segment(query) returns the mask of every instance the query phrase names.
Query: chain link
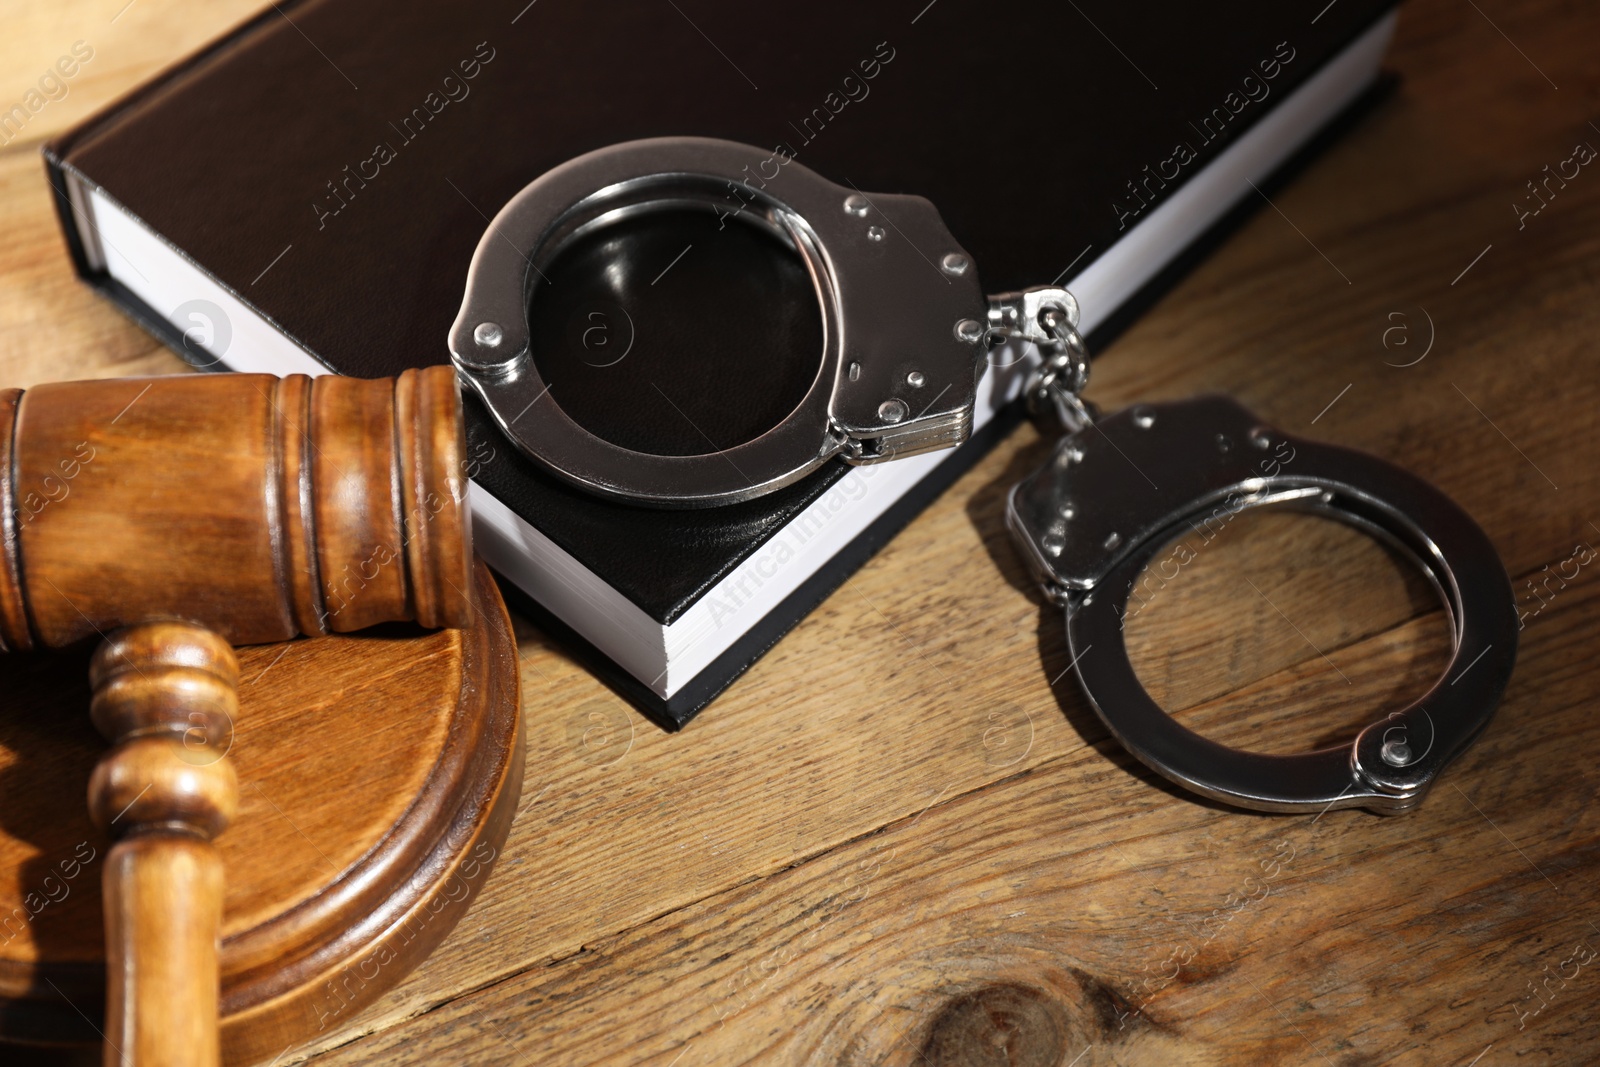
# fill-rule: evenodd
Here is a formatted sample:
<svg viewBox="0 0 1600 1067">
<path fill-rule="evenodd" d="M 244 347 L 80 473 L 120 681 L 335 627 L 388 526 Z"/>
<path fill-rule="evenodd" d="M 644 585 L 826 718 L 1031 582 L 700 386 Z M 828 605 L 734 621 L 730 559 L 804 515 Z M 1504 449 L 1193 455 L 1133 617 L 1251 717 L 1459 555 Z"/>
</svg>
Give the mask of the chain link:
<svg viewBox="0 0 1600 1067">
<path fill-rule="evenodd" d="M 1075 433 L 1093 423 L 1097 414 L 1093 406 L 1080 395 L 1089 378 L 1090 362 L 1088 352 L 1082 337 L 1062 309 L 1047 306 L 1039 313 L 1039 324 L 1050 339 L 1048 345 L 1040 345 L 1044 358 L 1040 368 L 1031 375 L 1026 387 L 1026 399 L 1030 413 L 1038 418 L 1047 404 L 1066 433 Z"/>
</svg>

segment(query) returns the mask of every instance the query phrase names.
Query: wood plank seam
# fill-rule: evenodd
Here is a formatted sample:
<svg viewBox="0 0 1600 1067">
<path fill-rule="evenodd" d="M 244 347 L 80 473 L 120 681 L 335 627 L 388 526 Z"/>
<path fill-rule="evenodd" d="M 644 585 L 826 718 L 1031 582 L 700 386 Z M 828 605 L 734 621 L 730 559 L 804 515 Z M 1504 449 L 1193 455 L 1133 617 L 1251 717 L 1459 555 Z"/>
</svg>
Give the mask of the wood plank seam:
<svg viewBox="0 0 1600 1067">
<path fill-rule="evenodd" d="M 568 952 L 555 953 L 535 965 L 518 969 L 428 1005 L 423 1010 L 404 1016 L 407 1024 L 451 1005 L 543 969 L 551 969 L 594 952 L 601 943 L 615 941 L 749 887 L 836 856 L 872 838 L 909 828 L 930 811 L 944 810 L 962 802 L 998 793 L 1020 780 L 1055 772 L 1082 758 L 1083 752 L 1111 739 L 1108 732 L 1097 738 L 1085 738 L 1084 746 L 1065 755 L 1049 758 L 1005 776 L 940 798 L 914 813 L 904 814 L 868 830 L 837 841 L 782 866 L 733 883 L 629 925 L 616 927 L 600 935 L 594 943 L 586 942 Z M 1112 755 L 1113 762 L 1137 775 L 1149 777 L 1150 773 L 1118 748 Z M 319 1053 L 325 1055 L 354 1042 L 400 1025 L 396 1022 L 351 1037 Z M 1376 644 L 1407 623 L 1402 623 L 1341 647 L 1353 649 L 1365 644 Z M 1213 704 L 1235 694 L 1234 690 L 1190 707 Z M 1315 657 L 1309 657 L 1281 671 L 1286 674 Z"/>
<path fill-rule="evenodd" d="M 570 951 L 550 955 L 538 965 L 515 970 L 438 1001 L 405 1017 L 408 1023 L 539 970 L 553 968 L 596 951 L 597 944 L 623 938 L 751 886 L 804 867 L 826 861 L 874 837 L 893 833 L 914 824 L 930 811 L 947 809 L 955 804 L 1000 792 L 1019 780 L 1052 773 L 1082 758 L 1083 748 L 1049 758 L 1004 777 L 939 798 L 915 813 L 905 814 L 806 854 L 803 858 L 725 886 L 640 921 L 606 931 L 592 943 L 587 941 Z M 1396 632 L 1443 611 L 1437 608 L 1417 613 L 1393 625 L 1341 646 L 1333 651 L 1350 650 L 1379 645 Z M 1240 691 L 1235 689 L 1180 710 L 1188 710 L 1222 702 Z M 1149 773 L 1129 758 L 1118 758 L 1114 761 L 1137 774 L 1148 777 Z M 1278 674 L 1291 674 L 1316 658 L 1313 654 L 1284 667 Z M 1551 611 L 1571 612 L 1579 610 L 1585 597 L 1566 598 L 1566 606 Z M 375 1030 L 353 1035 L 321 1055 L 382 1031 Z M 1097 741 L 1109 741 L 1109 733 L 1097 738 L 1086 738 L 1084 748 L 1093 749 Z M 1525 571 L 1525 577 L 1540 574 L 1544 567 Z M 381 1029 L 386 1030 L 400 1023 L 391 1023 Z"/>
</svg>

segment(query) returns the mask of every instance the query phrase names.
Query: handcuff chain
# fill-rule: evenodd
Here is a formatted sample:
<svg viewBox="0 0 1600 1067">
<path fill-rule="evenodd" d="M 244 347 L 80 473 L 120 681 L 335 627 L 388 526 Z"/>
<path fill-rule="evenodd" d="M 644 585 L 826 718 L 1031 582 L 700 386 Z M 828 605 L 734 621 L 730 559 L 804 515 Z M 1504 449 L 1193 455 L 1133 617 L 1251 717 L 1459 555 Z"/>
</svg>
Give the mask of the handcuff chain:
<svg viewBox="0 0 1600 1067">
<path fill-rule="evenodd" d="M 1089 356 L 1084 342 L 1076 327 L 1079 317 L 1078 303 L 1070 291 L 1054 286 L 1038 286 L 1020 291 L 989 295 L 987 337 L 990 348 L 1015 340 L 1036 345 L 1044 356 L 1041 365 L 1027 377 L 1024 392 L 1030 414 L 1038 418 L 1047 403 L 1064 431 L 1070 435 L 1094 423 L 1095 409 L 1080 396 L 1089 375 Z"/>
<path fill-rule="evenodd" d="M 1088 351 L 1081 335 L 1063 309 L 1050 305 L 1039 311 L 1038 322 L 1050 340 L 1040 348 L 1045 354 L 1040 367 L 1032 372 L 1024 389 L 1029 412 L 1037 419 L 1044 404 L 1048 403 L 1065 434 L 1073 434 L 1093 424 L 1096 414 L 1094 407 L 1080 395 L 1088 382 L 1090 367 Z"/>
</svg>

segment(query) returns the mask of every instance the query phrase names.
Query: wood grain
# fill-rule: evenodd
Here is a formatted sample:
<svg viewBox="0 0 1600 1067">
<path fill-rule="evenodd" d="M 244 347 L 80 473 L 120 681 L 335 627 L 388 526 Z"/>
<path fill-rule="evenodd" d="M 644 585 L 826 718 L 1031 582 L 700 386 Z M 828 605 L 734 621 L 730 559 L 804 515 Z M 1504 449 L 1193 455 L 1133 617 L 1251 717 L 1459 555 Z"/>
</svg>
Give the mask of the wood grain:
<svg viewBox="0 0 1600 1067">
<path fill-rule="evenodd" d="M 237 771 L 239 802 L 232 826 L 214 844 L 227 879 L 222 898 L 221 994 L 222 1050 L 226 1062 L 269 1060 L 337 1027 L 414 967 L 463 915 L 496 866 L 519 792 L 524 759 L 512 627 L 487 571 L 474 569 L 474 624 L 466 630 L 421 631 L 409 626 L 240 649 L 239 711 L 214 740 Z M 106 971 L 99 880 L 116 858 L 103 830 L 162 813 L 153 794 L 91 774 L 105 752 L 89 723 L 86 649 L 55 654 L 0 656 L 0 686 L 8 693 L 0 734 L 0 1033 L 34 1042 L 99 1044 Z M 101 697 L 95 718 L 111 730 L 140 720 L 139 700 L 115 701 Z M 170 891 L 155 912 L 129 916 L 145 926 L 178 918 Z M 137 691 L 159 673 L 147 663 L 127 684 Z M 82 803 L 86 791 L 97 798 L 98 826 Z M 382 758 L 352 760 L 370 746 Z M 133 1049 L 113 1033 L 119 1053 Z M 123 747 L 150 747 L 146 736 Z M 183 735 L 191 754 L 198 735 Z"/>
<path fill-rule="evenodd" d="M 193 375 L 48 384 L 0 392 L 0 651 L 60 650 L 111 630 L 92 667 L 94 721 L 113 748 L 99 763 L 87 791 L 95 826 L 113 837 L 102 879 L 105 915 L 104 1054 L 107 1065 L 206 1067 L 220 1063 L 224 873 L 215 837 L 233 820 L 239 785 L 229 760 L 239 675 L 230 645 L 348 632 L 399 621 L 460 628 L 472 623 L 472 567 L 459 392 L 453 371 L 442 365 L 372 382 L 331 376 Z M 493 693 L 516 715 L 517 687 L 495 677 L 482 650 L 461 659 L 457 695 L 467 728 L 446 747 L 414 806 L 434 817 L 401 817 L 364 861 L 344 873 L 302 911 L 245 936 L 233 954 L 228 1046 L 234 1055 L 252 1055 L 323 1028 L 324 1021 L 395 981 L 435 938 L 398 937 L 408 911 L 438 895 L 441 864 L 454 882 L 461 831 L 475 837 L 512 775 L 493 757 L 507 742 L 482 726 L 497 713 Z M 383 982 L 368 974 L 309 1026 L 331 959 L 344 968 L 391 965 Z M 460 646 L 469 651 L 506 627 L 492 617 Z M 37 910 L 25 898 L 11 919 L 30 920 Z M 494 614 L 499 598 L 486 585 L 479 596 Z M 32 962 L 45 974 L 56 960 L 45 954 Z"/>
<path fill-rule="evenodd" d="M 1438 482 L 1489 530 L 1529 611 L 1518 670 L 1500 717 L 1417 813 L 1387 821 L 1351 811 L 1298 819 L 1227 813 L 1172 792 L 1115 749 L 1071 683 L 1060 617 L 1034 597 L 1002 529 L 1003 493 L 1045 450 L 1024 427 L 909 527 L 680 735 L 665 736 L 637 717 L 532 627 L 519 628 L 529 734 L 528 786 L 498 873 L 463 924 L 418 971 L 356 1019 L 279 1061 L 317 1052 L 329 1063 L 616 1063 L 1002 1062 L 1079 1063 L 1437 1063 L 1586 1062 L 1600 1057 L 1589 966 L 1573 975 L 1575 944 L 1596 937 L 1588 887 L 1600 867 L 1592 658 L 1600 620 L 1591 570 L 1541 596 L 1550 567 L 1600 535 L 1600 383 L 1593 374 L 1600 181 L 1587 170 L 1521 230 L 1511 205 L 1531 179 L 1587 138 L 1600 78 L 1591 56 L 1600 16 L 1576 3 L 1478 4 L 1420 0 L 1407 4 L 1389 64 L 1404 77 L 1399 91 L 1291 184 L 1097 361 L 1089 393 L 1106 407 L 1218 388 L 1288 430 L 1371 450 Z M 1264 515 L 1209 551 L 1145 620 L 1140 669 L 1175 713 L 1214 738 L 1284 750 L 1348 733 L 1423 686 L 1443 654 L 1430 598 L 1394 561 L 1356 539 Z M 0 386 L 97 372 L 150 352 L 149 341 L 72 283 L 34 161 L 0 151 L 0 197 L 18 221 L 16 242 L 0 248 Z M 58 375 L 35 343 L 43 335 L 71 364 Z M 1237 579 L 1247 572 L 1294 627 Z"/>
<path fill-rule="evenodd" d="M 225 875 L 215 840 L 233 819 L 238 805 L 238 780 L 227 754 L 238 712 L 239 665 L 231 647 L 220 635 L 194 624 L 157 621 L 120 630 L 102 643 L 91 665 L 91 719 L 112 748 L 97 764 L 88 789 L 90 815 L 99 831 L 113 838 L 102 877 L 106 967 L 104 1067 L 216 1067 L 220 1062 L 220 952 Z"/>
<path fill-rule="evenodd" d="M 1103 739 L 990 787 L 970 790 L 798 864 L 624 931 L 591 939 L 582 949 L 322 1058 L 332 1064 L 427 1062 L 649 1064 L 749 1062 L 868 1064 L 1099 1064 L 1464 1063 L 1485 1047 L 1547 1054 L 1553 1062 L 1587 1062 L 1594 1001 L 1575 980 L 1526 1031 L 1514 1011 L 1539 1005 L 1524 986 L 1597 937 L 1586 922 L 1587 866 L 1594 859 L 1593 788 L 1552 790 L 1550 781 L 1576 777 L 1598 734 L 1583 710 L 1593 699 L 1593 680 L 1570 665 L 1591 643 L 1597 595 L 1592 584 L 1554 606 L 1495 727 L 1415 816 L 1387 818 L 1339 810 L 1321 818 L 1247 816 L 1174 798 Z M 1373 700 L 1383 693 L 1384 637 L 1344 650 L 1360 670 L 1353 699 Z M 1510 773 L 1525 758 L 1550 769 L 1551 779 Z M 1303 662 L 1271 682 L 1285 686 L 1320 669 Z M 1281 709 L 1261 704 L 1253 717 L 1273 719 Z"/>
<path fill-rule="evenodd" d="M 382 622 L 415 620 L 426 626 L 464 626 L 470 621 L 470 538 L 459 392 L 452 370 L 441 365 L 372 381 L 331 376 L 195 375 L 46 384 L 0 395 L 0 433 L 7 437 L 0 501 L 11 505 L 0 530 L 0 649 L 56 648 L 149 619 L 182 618 L 208 626 L 236 644 L 282 641 L 302 633 L 353 632 Z"/>
<path fill-rule="evenodd" d="M 97 0 L 65 4 L 7 3 L 0 9 L 7 31 L 0 39 L 0 109 L 21 105 L 27 113 L 24 120 L 0 129 L 0 146 L 8 151 L 31 152 L 51 137 L 85 119 L 127 91 L 259 11 L 261 5 L 250 0 L 231 0 L 193 5 L 121 0 Z"/>
</svg>

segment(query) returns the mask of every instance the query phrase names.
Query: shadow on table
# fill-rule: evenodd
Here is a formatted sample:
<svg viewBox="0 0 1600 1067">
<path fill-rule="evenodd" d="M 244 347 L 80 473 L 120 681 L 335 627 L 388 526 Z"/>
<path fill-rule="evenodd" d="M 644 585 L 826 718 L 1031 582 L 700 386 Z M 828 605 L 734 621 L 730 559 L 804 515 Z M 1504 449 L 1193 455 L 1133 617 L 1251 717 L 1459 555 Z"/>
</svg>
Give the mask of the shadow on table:
<svg viewBox="0 0 1600 1067">
<path fill-rule="evenodd" d="M 57 653 L 0 655 L 0 800 L 0 881 L 0 979 L 9 972 L 23 992 L 0 999 L 0 1039 L 81 1043 L 80 1047 L 61 1049 L 0 1045 L 0 1062 L 16 1065 L 98 1063 L 104 988 L 103 945 L 100 882 L 108 841 L 90 822 L 87 805 L 88 781 L 105 747 L 90 721 L 88 671 L 93 642 Z"/>
</svg>

